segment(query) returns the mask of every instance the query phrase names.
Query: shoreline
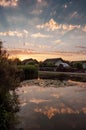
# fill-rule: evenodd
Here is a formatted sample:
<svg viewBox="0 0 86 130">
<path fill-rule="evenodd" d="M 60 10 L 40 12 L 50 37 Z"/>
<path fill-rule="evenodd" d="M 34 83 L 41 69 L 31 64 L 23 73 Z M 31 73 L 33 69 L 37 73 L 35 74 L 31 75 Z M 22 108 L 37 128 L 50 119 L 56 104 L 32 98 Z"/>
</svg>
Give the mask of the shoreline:
<svg viewBox="0 0 86 130">
<path fill-rule="evenodd" d="M 83 82 L 86 82 L 86 73 L 80 73 L 76 72 L 78 73 L 74 72 L 60 72 L 46 71 L 39 71 L 39 73 L 38 77 L 41 79 L 54 79 L 65 80 L 69 80 L 70 79 L 71 80 Z"/>
</svg>

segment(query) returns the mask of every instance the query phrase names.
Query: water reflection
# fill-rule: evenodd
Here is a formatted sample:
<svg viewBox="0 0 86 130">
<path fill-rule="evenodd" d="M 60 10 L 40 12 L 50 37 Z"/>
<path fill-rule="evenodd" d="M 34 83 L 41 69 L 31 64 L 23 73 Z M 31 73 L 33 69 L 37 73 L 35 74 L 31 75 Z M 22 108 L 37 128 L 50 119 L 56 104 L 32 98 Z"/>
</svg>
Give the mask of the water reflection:
<svg viewBox="0 0 86 130">
<path fill-rule="evenodd" d="M 40 103 L 47 102 L 50 100 L 37 99 L 33 98 L 35 99 L 31 99 L 30 102 L 38 104 Z"/>
<path fill-rule="evenodd" d="M 18 89 L 17 92 L 19 94 L 20 108 L 21 108 L 19 113 L 18 114 L 20 117 L 21 122 L 19 126 L 17 127 L 22 128 L 24 129 L 22 130 L 43 130 L 47 129 L 52 130 L 57 130 L 59 127 L 62 130 L 69 128 L 76 128 L 76 130 L 80 128 L 80 130 L 83 128 L 85 129 L 86 127 L 86 87 L 86 83 L 79 83 L 68 81 L 68 83 L 64 82 L 67 86 L 64 86 L 63 88 L 63 84 L 62 82 L 62 87 L 60 82 L 54 80 L 50 81 L 51 84 L 52 82 L 52 86 L 49 84 L 49 80 L 43 80 L 40 81 L 33 80 L 22 83 L 23 87 Z M 37 83 L 40 82 L 42 81 L 42 83 Z M 52 87 L 53 85 L 55 87 Z M 59 86 L 60 83 L 60 88 Z M 44 84 L 44 88 L 43 86 Z M 48 87 L 45 87 L 46 86 Z"/>
<path fill-rule="evenodd" d="M 52 107 L 45 106 L 44 108 L 38 107 L 33 110 L 36 112 L 37 112 L 41 113 L 45 115 L 50 119 L 57 114 L 78 114 L 82 113 L 86 114 L 86 107 L 84 107 L 80 110 L 73 110 L 73 109 L 69 107 L 55 108 L 51 106 Z"/>
<path fill-rule="evenodd" d="M 58 109 L 54 108 L 51 106 L 52 107 L 45 106 L 43 110 L 43 108 L 35 108 L 34 111 L 37 112 L 42 113 L 48 117 L 50 120 L 55 114 L 56 116 L 56 114 L 58 111 Z"/>
</svg>

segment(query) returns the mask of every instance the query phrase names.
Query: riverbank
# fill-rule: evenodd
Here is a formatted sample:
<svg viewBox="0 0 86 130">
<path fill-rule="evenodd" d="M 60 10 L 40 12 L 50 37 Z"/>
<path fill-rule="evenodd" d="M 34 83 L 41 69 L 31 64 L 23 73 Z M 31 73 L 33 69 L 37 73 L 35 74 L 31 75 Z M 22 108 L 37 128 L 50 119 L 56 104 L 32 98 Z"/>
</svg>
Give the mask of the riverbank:
<svg viewBox="0 0 86 130">
<path fill-rule="evenodd" d="M 39 77 L 43 79 L 53 79 L 66 80 L 70 79 L 75 81 L 79 81 L 86 82 L 86 73 L 82 73 L 68 72 L 59 72 L 45 71 L 39 71 Z"/>
</svg>

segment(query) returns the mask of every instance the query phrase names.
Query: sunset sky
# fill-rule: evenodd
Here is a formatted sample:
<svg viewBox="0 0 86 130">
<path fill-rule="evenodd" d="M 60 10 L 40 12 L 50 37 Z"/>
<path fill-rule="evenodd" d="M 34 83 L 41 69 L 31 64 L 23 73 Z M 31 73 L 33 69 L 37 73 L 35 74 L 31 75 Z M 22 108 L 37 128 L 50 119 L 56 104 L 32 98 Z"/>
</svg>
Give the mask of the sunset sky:
<svg viewBox="0 0 86 130">
<path fill-rule="evenodd" d="M 20 59 L 29 58 L 35 58 L 38 60 L 43 60 L 47 58 L 52 58 L 57 57 L 55 58 L 62 57 L 63 59 L 70 60 L 86 60 L 86 0 L 0 0 L 0 38 L 3 42 L 3 47 L 8 50 L 8 54 L 9 53 L 11 57 L 19 57 Z"/>
</svg>

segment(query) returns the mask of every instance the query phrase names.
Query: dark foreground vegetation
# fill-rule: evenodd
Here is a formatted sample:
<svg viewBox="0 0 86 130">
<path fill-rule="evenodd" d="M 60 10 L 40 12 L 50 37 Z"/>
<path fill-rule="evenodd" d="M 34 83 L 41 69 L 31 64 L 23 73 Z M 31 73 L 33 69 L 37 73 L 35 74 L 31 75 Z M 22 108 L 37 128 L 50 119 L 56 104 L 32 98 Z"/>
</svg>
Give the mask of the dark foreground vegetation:
<svg viewBox="0 0 86 130">
<path fill-rule="evenodd" d="M 8 60 L 8 55 L 6 51 L 3 49 L 2 45 L 2 41 L 0 41 L 0 130 L 15 130 L 16 123 L 18 123 L 18 118 L 15 113 L 19 111 L 19 107 L 18 96 L 16 93 L 16 88 L 20 86 L 20 82 L 24 80 L 38 78 L 38 66 L 36 65 L 31 64 L 27 65 L 23 65 L 19 59 L 13 59 L 15 60 L 9 59 Z"/>
<path fill-rule="evenodd" d="M 15 128 L 15 124 L 17 120 L 16 115 L 15 113 L 19 110 L 18 101 L 18 96 L 16 94 L 15 89 L 19 86 L 20 80 L 19 81 L 18 71 L 17 67 L 12 60 L 8 60 L 6 51 L 4 51 L 2 47 L 2 43 L 0 40 L 0 130 L 14 130 Z"/>
</svg>

